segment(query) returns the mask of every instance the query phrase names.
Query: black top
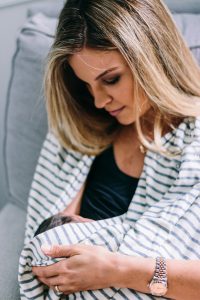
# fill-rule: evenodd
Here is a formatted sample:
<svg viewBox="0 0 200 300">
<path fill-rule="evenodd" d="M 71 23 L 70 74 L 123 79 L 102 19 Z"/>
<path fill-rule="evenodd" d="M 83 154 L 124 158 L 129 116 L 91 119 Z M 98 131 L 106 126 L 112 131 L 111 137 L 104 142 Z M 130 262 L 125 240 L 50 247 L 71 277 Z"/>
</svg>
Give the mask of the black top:
<svg viewBox="0 0 200 300">
<path fill-rule="evenodd" d="M 113 147 L 110 147 L 95 158 L 88 176 L 85 189 L 82 200 L 81 206 L 80 215 L 86 218 L 90 218 L 96 220 L 104 219 L 120 215 L 127 212 L 129 205 L 134 194 L 138 183 L 138 179 L 127 175 L 120 170 L 116 164 L 114 156 Z"/>
</svg>

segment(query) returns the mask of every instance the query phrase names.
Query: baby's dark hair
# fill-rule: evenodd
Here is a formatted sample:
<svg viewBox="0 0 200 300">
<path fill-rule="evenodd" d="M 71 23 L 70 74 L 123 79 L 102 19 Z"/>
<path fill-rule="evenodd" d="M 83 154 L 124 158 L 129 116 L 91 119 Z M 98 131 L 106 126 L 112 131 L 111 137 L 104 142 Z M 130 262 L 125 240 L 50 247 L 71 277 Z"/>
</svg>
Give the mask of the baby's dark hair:
<svg viewBox="0 0 200 300">
<path fill-rule="evenodd" d="M 64 224 L 72 222 L 76 222 L 74 221 L 72 216 L 66 216 L 61 214 L 57 214 L 52 216 L 47 219 L 44 220 L 40 225 L 36 231 L 34 235 L 34 237 L 41 233 L 42 233 L 48 230 Z"/>
</svg>

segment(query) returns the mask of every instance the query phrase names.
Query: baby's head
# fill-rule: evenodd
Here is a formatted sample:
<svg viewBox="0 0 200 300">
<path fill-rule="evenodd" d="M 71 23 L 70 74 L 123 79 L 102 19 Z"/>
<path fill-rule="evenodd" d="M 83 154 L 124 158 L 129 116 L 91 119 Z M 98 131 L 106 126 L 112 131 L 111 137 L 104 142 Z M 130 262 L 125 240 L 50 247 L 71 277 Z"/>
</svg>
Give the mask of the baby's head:
<svg viewBox="0 0 200 300">
<path fill-rule="evenodd" d="M 76 222 L 73 218 L 72 216 L 67 216 L 60 214 L 55 214 L 57 215 L 52 216 L 47 219 L 44 220 L 40 225 L 36 231 L 34 235 L 35 236 L 48 230 L 61 225 L 72 222 Z"/>
</svg>

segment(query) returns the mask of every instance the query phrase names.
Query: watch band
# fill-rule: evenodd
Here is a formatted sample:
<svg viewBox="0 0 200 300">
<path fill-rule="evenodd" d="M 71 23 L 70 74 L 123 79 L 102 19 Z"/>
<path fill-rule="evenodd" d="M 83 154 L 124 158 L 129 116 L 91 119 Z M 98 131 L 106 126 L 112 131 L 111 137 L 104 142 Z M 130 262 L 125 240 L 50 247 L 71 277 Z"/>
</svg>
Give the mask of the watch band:
<svg viewBox="0 0 200 300">
<path fill-rule="evenodd" d="M 167 285 L 168 287 L 167 280 L 167 267 L 165 258 L 161 257 L 157 257 L 156 260 L 156 264 L 153 278 L 152 279 L 148 286 L 152 295 L 157 296 L 164 296 L 167 292 Z"/>
</svg>

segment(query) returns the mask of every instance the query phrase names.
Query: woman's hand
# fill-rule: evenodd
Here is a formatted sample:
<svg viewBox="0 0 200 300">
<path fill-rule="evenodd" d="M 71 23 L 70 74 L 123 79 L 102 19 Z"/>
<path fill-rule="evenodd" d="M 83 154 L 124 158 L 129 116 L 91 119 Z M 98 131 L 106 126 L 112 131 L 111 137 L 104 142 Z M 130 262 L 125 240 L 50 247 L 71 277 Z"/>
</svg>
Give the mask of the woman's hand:
<svg viewBox="0 0 200 300">
<path fill-rule="evenodd" d="M 80 223 L 91 222 L 95 221 L 94 220 L 87 218 L 85 218 L 79 215 L 72 214 L 70 215 L 66 213 L 60 213 L 60 215 L 65 216 L 67 216 L 71 218 L 71 222 Z"/>
<path fill-rule="evenodd" d="M 116 285 L 115 284 L 116 265 L 115 254 L 99 246 L 93 246 L 80 244 L 78 245 L 73 245 L 67 246 L 59 245 L 55 245 L 47 249 L 47 247 L 42 247 L 43 252 L 47 255 L 53 257 L 67 257 L 63 260 L 50 266 L 42 267 L 33 267 L 32 271 L 38 278 L 42 282 L 55 290 L 55 286 L 57 286 L 61 292 L 67 295 L 73 293 L 80 291 L 101 289 Z"/>
</svg>

